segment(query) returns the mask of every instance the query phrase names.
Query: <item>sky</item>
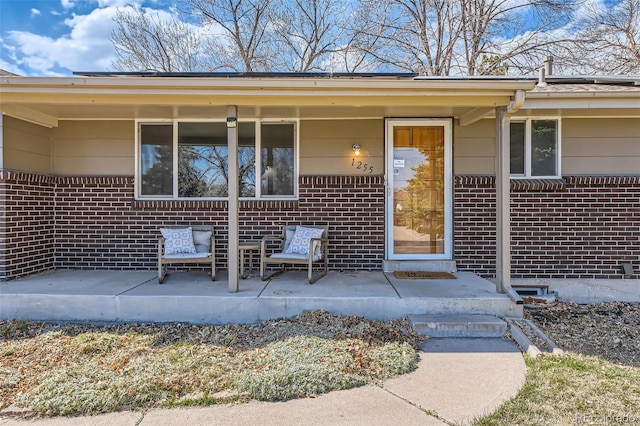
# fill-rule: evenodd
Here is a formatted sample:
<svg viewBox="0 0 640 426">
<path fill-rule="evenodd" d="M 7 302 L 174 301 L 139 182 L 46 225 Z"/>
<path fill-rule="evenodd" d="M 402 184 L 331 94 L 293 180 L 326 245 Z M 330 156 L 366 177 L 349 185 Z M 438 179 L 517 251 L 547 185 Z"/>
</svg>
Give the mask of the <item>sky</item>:
<svg viewBox="0 0 640 426">
<path fill-rule="evenodd" d="M 168 9 L 172 2 L 163 0 L 0 0 L 0 69 L 24 76 L 70 76 L 73 72 L 92 71 L 106 71 L 110 69 L 115 53 L 109 38 L 114 25 L 113 19 L 118 7 L 126 7 L 134 4 L 155 9 Z"/>
<path fill-rule="evenodd" d="M 76 72 L 89 72 L 114 70 L 112 64 L 115 58 L 115 52 L 110 38 L 114 25 L 114 18 L 118 8 L 138 6 L 145 9 L 168 11 L 180 0 L 0 0 L 0 69 L 24 76 L 69 76 Z M 615 4 L 621 0 L 584 0 L 583 7 L 592 4 Z"/>
</svg>

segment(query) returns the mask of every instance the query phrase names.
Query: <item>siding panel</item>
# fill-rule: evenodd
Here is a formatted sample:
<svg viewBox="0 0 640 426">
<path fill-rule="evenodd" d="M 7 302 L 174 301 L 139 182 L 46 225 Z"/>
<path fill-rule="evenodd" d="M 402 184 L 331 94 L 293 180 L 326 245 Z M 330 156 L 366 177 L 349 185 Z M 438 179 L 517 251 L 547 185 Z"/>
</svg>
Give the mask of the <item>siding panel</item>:
<svg viewBox="0 0 640 426">
<path fill-rule="evenodd" d="M 4 161 L 3 168 L 35 173 L 47 174 L 51 173 L 51 149 L 52 129 L 27 122 L 7 116 L 3 117 L 4 136 L 3 141 L 4 145 L 3 150 Z"/>
<path fill-rule="evenodd" d="M 65 176 L 126 176 L 134 174 L 134 146 L 135 126 L 133 121 L 61 121 L 55 132 L 55 138 L 53 152 L 53 170 L 56 175 Z"/>
</svg>

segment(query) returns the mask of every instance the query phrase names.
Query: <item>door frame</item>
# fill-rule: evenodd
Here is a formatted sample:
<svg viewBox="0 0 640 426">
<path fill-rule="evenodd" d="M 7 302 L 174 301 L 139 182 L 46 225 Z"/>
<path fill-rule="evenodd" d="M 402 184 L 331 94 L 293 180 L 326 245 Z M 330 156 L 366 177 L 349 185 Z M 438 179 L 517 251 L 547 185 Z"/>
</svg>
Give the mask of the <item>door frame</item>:
<svg viewBox="0 0 640 426">
<path fill-rule="evenodd" d="M 452 137 L 452 118 L 386 118 L 385 123 L 385 212 L 385 259 L 390 260 L 453 260 L 453 178 Z M 394 254 L 393 219 L 394 212 L 393 185 L 394 157 L 393 130 L 394 126 L 444 126 L 444 181 L 445 201 L 444 206 L 445 228 L 444 236 L 445 241 L 443 254 Z"/>
</svg>

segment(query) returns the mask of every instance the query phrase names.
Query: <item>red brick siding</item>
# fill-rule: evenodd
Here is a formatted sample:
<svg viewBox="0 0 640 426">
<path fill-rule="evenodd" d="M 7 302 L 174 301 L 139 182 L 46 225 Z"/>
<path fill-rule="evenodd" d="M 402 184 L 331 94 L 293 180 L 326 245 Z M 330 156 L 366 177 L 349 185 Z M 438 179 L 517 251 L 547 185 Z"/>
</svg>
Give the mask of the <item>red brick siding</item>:
<svg viewBox="0 0 640 426">
<path fill-rule="evenodd" d="M 54 252 L 53 248 L 54 234 L 54 196 L 55 178 L 25 173 L 0 170 L 0 202 L 1 208 L 0 229 L 0 281 L 7 281 L 21 276 L 53 269 L 54 265 Z"/>
<path fill-rule="evenodd" d="M 132 177 L 51 177 L 0 170 L 0 201 L 3 207 L 0 225 L 0 281 L 54 268 L 105 269 L 154 269 L 158 228 L 165 224 L 197 224 L 212 223 L 216 226 L 218 262 L 221 268 L 226 268 L 227 203 L 223 201 L 135 201 Z M 514 278 L 621 278 L 621 261 L 632 261 L 638 270 L 640 255 L 640 177 L 567 177 L 563 180 L 542 183 L 512 182 L 512 270 Z M 384 255 L 384 186 L 382 177 L 354 176 L 302 176 L 298 201 L 241 201 L 240 206 L 241 239 L 257 239 L 264 234 L 278 231 L 280 225 L 290 222 L 328 224 L 330 233 L 330 264 L 333 269 L 379 269 Z M 487 277 L 495 275 L 495 181 L 493 177 L 477 176 L 456 176 L 454 199 L 454 253 L 459 269 L 473 271 Z"/>
<path fill-rule="evenodd" d="M 226 268 L 227 235 L 227 203 L 223 201 L 134 201 L 133 178 L 59 178 L 56 193 L 56 268 L 93 268 L 142 269 L 155 267 L 156 245 L 159 226 L 173 224 L 196 224 L 213 223 L 216 229 L 218 265 Z M 300 180 L 300 195 L 298 201 L 241 201 L 240 206 L 241 239 L 257 239 L 268 233 L 277 233 L 281 225 L 290 222 L 328 224 L 330 236 L 329 248 L 331 269 L 380 269 L 384 250 L 384 189 L 381 177 L 340 176 L 328 177 L 303 176 Z"/>
<path fill-rule="evenodd" d="M 627 177 L 565 177 L 561 185 L 536 185 L 512 182 L 511 205 L 512 222 L 511 231 L 512 278 L 596 278 L 601 279 L 622 278 L 621 261 L 632 261 L 637 271 L 640 261 L 640 176 Z M 495 180 L 491 177 L 471 177 L 457 176 L 456 180 L 455 199 L 455 255 L 459 269 L 472 270 L 486 276 L 495 276 L 495 251 L 493 247 L 495 240 Z"/>
<path fill-rule="evenodd" d="M 496 199 L 495 178 L 486 176 L 456 176 L 454 191 L 454 215 L 453 219 L 454 233 L 454 256 L 458 269 L 464 271 L 471 271 L 486 277 L 495 276 L 495 258 L 496 228 L 495 221 Z"/>
</svg>

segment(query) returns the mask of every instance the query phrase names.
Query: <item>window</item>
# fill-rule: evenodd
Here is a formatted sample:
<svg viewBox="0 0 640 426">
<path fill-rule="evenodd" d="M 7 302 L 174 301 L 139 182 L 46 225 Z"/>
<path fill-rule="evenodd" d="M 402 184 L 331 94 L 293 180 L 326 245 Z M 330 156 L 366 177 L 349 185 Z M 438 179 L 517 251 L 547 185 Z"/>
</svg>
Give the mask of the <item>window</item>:
<svg viewBox="0 0 640 426">
<path fill-rule="evenodd" d="M 226 198 L 228 194 L 228 154 L 226 122 L 181 122 L 139 123 L 139 167 L 138 186 L 139 196 L 153 198 Z M 295 155 L 296 127 L 294 122 L 239 122 L 238 127 L 238 149 L 239 193 L 242 198 L 294 197 L 297 189 Z"/>
<path fill-rule="evenodd" d="M 521 121 L 516 119 L 510 122 L 510 147 L 511 157 L 510 172 L 512 177 L 533 177 L 538 178 L 547 177 L 560 177 L 559 155 L 560 139 L 560 121 L 556 119 L 528 119 Z"/>
</svg>

